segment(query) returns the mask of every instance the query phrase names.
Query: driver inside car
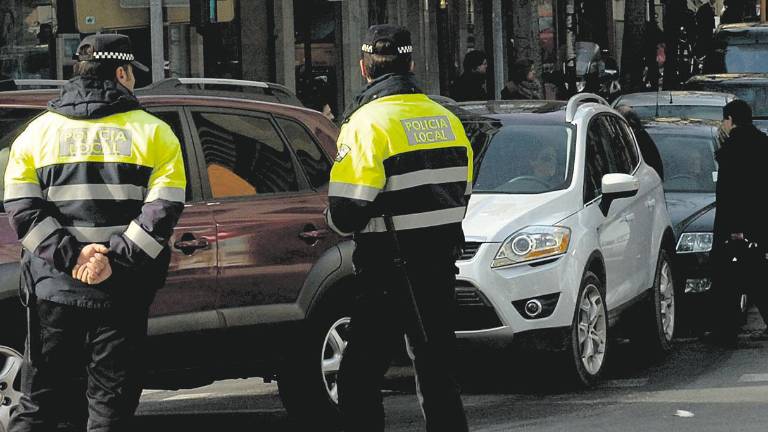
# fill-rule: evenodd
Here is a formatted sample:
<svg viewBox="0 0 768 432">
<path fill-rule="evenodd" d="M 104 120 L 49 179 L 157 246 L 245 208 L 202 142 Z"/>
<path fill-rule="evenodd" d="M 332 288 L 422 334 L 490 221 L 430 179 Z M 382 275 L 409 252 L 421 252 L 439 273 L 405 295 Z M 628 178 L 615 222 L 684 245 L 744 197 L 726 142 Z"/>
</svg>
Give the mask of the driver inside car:
<svg viewBox="0 0 768 432">
<path fill-rule="evenodd" d="M 561 183 L 558 177 L 558 163 L 557 152 L 553 146 L 544 145 L 537 147 L 536 153 L 530 161 L 531 170 L 531 174 L 545 182 L 550 186 L 553 187 Z"/>
</svg>

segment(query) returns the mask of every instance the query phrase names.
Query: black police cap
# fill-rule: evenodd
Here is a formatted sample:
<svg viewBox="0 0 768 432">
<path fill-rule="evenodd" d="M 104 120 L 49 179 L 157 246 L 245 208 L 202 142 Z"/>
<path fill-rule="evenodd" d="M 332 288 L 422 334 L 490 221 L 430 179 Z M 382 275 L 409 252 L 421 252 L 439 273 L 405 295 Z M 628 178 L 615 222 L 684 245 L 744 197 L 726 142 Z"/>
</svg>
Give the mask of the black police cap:
<svg viewBox="0 0 768 432">
<path fill-rule="evenodd" d="M 132 45 L 129 37 L 121 34 L 96 34 L 87 36 L 81 41 L 75 54 L 74 59 L 80 61 L 111 62 L 121 62 L 130 63 L 136 68 L 145 72 L 149 71 L 149 68 L 136 60 L 132 49 Z M 93 54 L 84 54 L 83 51 L 88 46 L 92 47 Z"/>
<path fill-rule="evenodd" d="M 401 55 L 413 53 L 413 49 L 410 32 L 404 27 L 389 24 L 373 25 L 368 30 L 363 41 L 361 49 L 364 53 L 384 55 Z M 386 47 L 376 47 L 376 43 L 381 41 L 388 41 L 391 43 Z"/>
</svg>

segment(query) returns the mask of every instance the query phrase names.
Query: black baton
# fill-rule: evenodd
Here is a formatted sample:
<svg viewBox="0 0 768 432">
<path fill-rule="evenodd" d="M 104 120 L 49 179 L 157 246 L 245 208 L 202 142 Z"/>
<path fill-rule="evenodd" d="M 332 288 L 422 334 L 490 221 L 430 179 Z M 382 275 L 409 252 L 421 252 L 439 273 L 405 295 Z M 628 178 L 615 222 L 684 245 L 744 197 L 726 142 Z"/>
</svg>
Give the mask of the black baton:
<svg viewBox="0 0 768 432">
<path fill-rule="evenodd" d="M 400 280 L 400 288 L 405 291 L 401 293 L 405 295 L 403 299 L 406 304 L 408 314 L 405 327 L 406 334 L 414 345 L 422 345 L 428 342 L 427 336 L 415 297 L 410 279 L 407 273 L 406 262 L 402 254 L 398 237 L 394 227 L 393 219 L 391 215 L 385 215 L 384 219 L 386 227 L 392 238 L 394 251 L 393 263 L 394 263 L 396 275 Z"/>
</svg>

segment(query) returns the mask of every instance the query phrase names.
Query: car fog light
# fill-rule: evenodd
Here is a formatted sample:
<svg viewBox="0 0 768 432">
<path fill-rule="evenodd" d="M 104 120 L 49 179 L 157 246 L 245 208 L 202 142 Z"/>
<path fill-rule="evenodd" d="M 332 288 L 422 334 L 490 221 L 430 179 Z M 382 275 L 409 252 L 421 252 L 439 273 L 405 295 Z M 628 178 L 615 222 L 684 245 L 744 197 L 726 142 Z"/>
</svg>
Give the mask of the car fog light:
<svg viewBox="0 0 768 432">
<path fill-rule="evenodd" d="M 685 293 L 702 293 L 708 291 L 712 286 L 711 279 L 707 278 L 703 278 L 701 279 L 687 279 L 685 286 Z"/>
<path fill-rule="evenodd" d="M 536 299 L 528 301 L 525 305 L 525 311 L 528 316 L 532 318 L 536 317 L 541 313 L 542 309 L 542 305 L 540 301 Z"/>
</svg>

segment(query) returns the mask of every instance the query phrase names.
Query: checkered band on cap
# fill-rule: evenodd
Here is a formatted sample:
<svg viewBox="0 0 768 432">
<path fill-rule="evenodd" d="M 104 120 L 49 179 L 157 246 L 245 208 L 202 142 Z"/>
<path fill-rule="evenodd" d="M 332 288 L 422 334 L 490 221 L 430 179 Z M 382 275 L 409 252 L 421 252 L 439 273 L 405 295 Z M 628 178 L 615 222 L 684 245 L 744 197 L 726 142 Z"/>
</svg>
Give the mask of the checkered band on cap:
<svg viewBox="0 0 768 432">
<path fill-rule="evenodd" d="M 91 55 L 93 59 L 111 59 L 127 61 L 134 61 L 134 55 L 129 53 L 115 52 L 95 52 Z"/>
<path fill-rule="evenodd" d="M 413 51 L 413 47 L 412 45 L 409 45 L 405 46 L 397 47 L 397 52 L 400 54 L 405 54 L 412 53 Z M 374 49 L 373 45 L 368 44 L 364 44 L 361 46 L 361 50 L 366 53 L 373 53 Z"/>
</svg>

